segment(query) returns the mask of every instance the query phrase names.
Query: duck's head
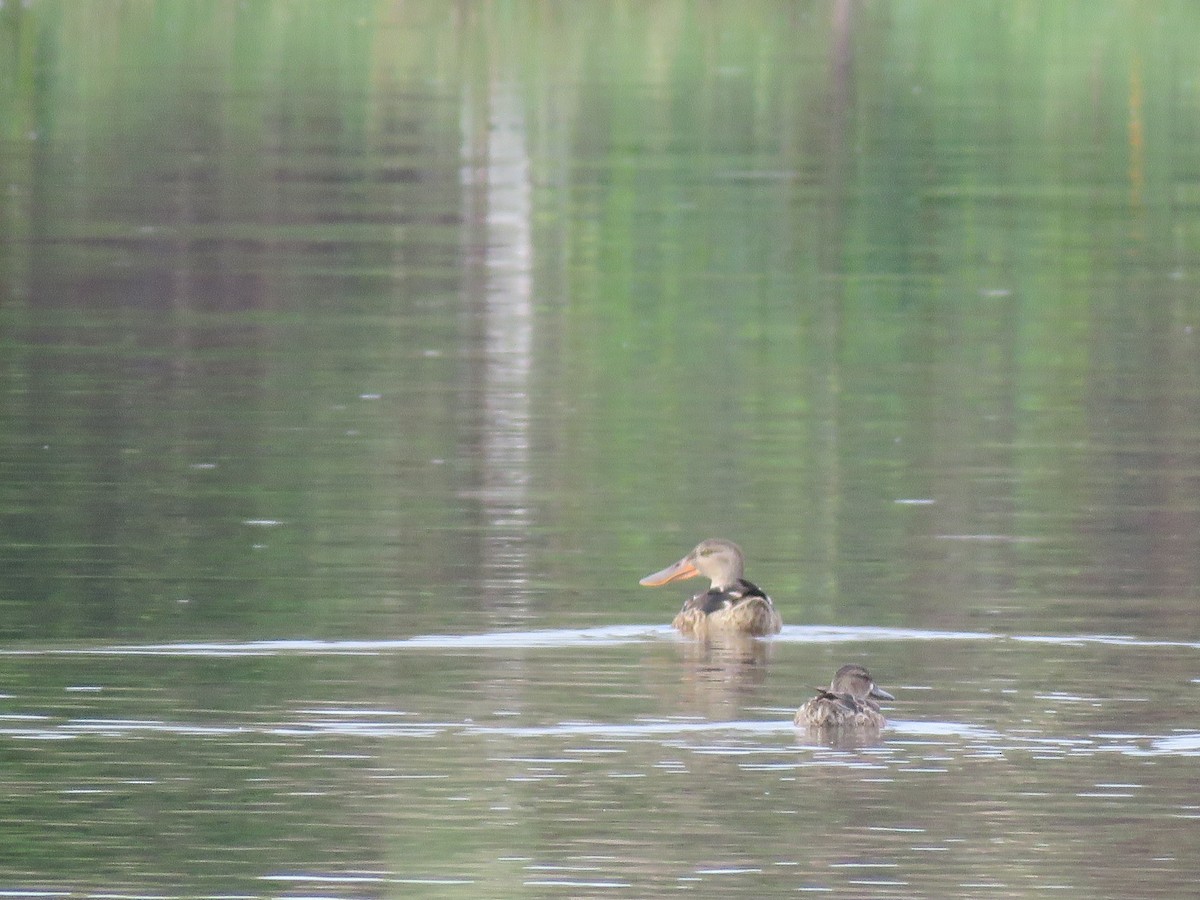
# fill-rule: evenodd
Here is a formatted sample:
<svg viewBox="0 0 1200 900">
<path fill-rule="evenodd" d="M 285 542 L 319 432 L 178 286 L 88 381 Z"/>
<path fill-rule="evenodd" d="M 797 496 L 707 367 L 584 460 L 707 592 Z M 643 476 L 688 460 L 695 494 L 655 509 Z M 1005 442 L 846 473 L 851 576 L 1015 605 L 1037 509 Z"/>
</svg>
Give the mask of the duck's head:
<svg viewBox="0 0 1200 900">
<path fill-rule="evenodd" d="M 698 544 L 691 552 L 677 562 L 640 580 L 640 584 L 646 586 L 658 586 L 674 581 L 703 575 L 711 580 L 713 589 L 722 590 L 727 589 L 743 577 L 744 569 L 744 557 L 739 547 L 731 541 L 720 539 L 707 539 Z"/>
<path fill-rule="evenodd" d="M 848 694 L 859 699 L 868 697 L 892 701 L 895 700 L 894 696 L 876 685 L 867 669 L 859 664 L 854 663 L 844 665 L 837 670 L 831 682 L 830 692 L 839 695 Z"/>
</svg>

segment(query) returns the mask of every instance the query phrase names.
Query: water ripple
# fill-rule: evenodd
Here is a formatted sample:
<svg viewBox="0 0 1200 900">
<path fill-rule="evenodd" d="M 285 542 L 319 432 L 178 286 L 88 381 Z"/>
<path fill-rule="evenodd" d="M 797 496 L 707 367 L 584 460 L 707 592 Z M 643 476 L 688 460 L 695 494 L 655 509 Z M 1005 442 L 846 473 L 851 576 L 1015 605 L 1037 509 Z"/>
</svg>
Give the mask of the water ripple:
<svg viewBox="0 0 1200 900">
<path fill-rule="evenodd" d="M 8 719 L 0 723 L 0 736 L 21 740 L 66 740 L 99 735 L 110 739 L 131 740 L 165 734 L 197 740 L 243 736 L 318 738 L 424 739 L 450 736 L 484 738 L 647 741 L 704 752 L 731 754 L 777 753 L 781 736 L 789 746 L 804 745 L 803 734 L 788 720 L 711 720 L 672 718 L 609 722 L 567 721 L 546 725 L 506 726 L 463 721 L 407 721 L 407 714 L 393 710 L 323 709 L 289 721 L 210 723 L 150 719 L 88 718 L 42 721 Z M 889 722 L 881 746 L 891 748 L 898 760 L 914 747 L 944 746 L 948 750 L 986 750 L 998 755 L 1019 752 L 1078 757 L 1115 753 L 1131 756 L 1200 756 L 1200 732 L 1166 734 L 1102 733 L 1075 735 L 1008 733 L 964 722 L 900 720 Z M 679 739 L 726 736 L 719 744 L 680 744 Z"/>
<path fill-rule="evenodd" d="M 666 625 L 621 625 L 582 629 L 551 629 L 491 632 L 461 635 L 433 634 L 394 639 L 279 639 L 242 642 L 184 642 L 160 644 L 129 644 L 9 648 L 0 649 L 0 656 L 97 655 L 116 656 L 205 656 L 374 655 L 399 651 L 564 648 L 580 646 L 614 646 L 661 641 L 683 642 L 688 641 Z M 865 626 L 789 626 L 769 641 L 796 643 L 829 643 L 883 641 L 982 641 L 999 639 L 1003 636 L 982 632 L 963 632 Z"/>
</svg>

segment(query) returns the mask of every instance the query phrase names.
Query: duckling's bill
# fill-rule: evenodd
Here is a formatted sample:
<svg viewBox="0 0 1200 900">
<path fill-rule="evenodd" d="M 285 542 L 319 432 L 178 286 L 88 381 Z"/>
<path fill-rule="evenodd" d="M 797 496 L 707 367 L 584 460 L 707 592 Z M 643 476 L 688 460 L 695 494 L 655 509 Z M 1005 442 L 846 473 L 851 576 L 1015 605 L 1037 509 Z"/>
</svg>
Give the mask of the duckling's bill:
<svg viewBox="0 0 1200 900">
<path fill-rule="evenodd" d="M 879 688 L 873 681 L 868 692 L 868 696 L 884 700 L 895 701 L 895 697 L 884 689 Z"/>
</svg>

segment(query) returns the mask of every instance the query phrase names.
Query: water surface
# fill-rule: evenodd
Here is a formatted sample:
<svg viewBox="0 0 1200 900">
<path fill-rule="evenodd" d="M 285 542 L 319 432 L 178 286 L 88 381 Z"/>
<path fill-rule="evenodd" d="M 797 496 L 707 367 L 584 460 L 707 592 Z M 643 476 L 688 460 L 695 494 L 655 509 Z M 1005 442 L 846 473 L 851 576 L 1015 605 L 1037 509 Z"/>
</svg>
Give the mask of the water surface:
<svg viewBox="0 0 1200 900">
<path fill-rule="evenodd" d="M 0 10 L 0 210 L 0 892 L 64 896 L 756 896 L 813 892 L 852 896 L 1180 896 L 1200 878 L 1197 586 L 1200 575 L 1200 313 L 1196 298 L 1200 96 L 1191 5 L 770 3 L 429 6 L 38 3 Z M 636 582 L 711 535 L 737 540 L 786 621 L 776 639 L 702 645 L 681 640 L 666 626 L 694 582 L 648 591 Z M 895 697 L 881 739 L 825 740 L 792 727 L 793 710 L 846 661 L 862 661 Z"/>
</svg>

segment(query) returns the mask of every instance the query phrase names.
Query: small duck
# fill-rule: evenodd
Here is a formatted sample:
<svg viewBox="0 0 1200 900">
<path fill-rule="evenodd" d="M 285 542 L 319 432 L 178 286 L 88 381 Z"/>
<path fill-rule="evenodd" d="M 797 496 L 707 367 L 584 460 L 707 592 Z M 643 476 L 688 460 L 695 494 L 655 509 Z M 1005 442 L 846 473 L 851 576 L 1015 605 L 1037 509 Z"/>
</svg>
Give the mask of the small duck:
<svg viewBox="0 0 1200 900">
<path fill-rule="evenodd" d="M 803 704 L 796 713 L 794 719 L 795 724 L 821 728 L 835 728 L 840 727 L 881 729 L 886 721 L 875 698 L 885 700 L 895 700 L 894 696 L 877 686 L 866 668 L 856 663 L 844 665 L 836 672 L 828 689 L 818 689 L 817 695 Z"/>
<path fill-rule="evenodd" d="M 703 638 L 711 630 L 760 636 L 778 633 L 782 626 L 782 621 L 769 596 L 754 584 L 744 579 L 744 557 L 740 548 L 732 542 L 721 539 L 708 539 L 703 541 L 681 560 L 640 580 L 642 586 L 657 586 L 696 576 L 704 576 L 711 580 L 711 587 L 687 600 L 672 622 L 673 627 L 685 634 Z"/>
</svg>

